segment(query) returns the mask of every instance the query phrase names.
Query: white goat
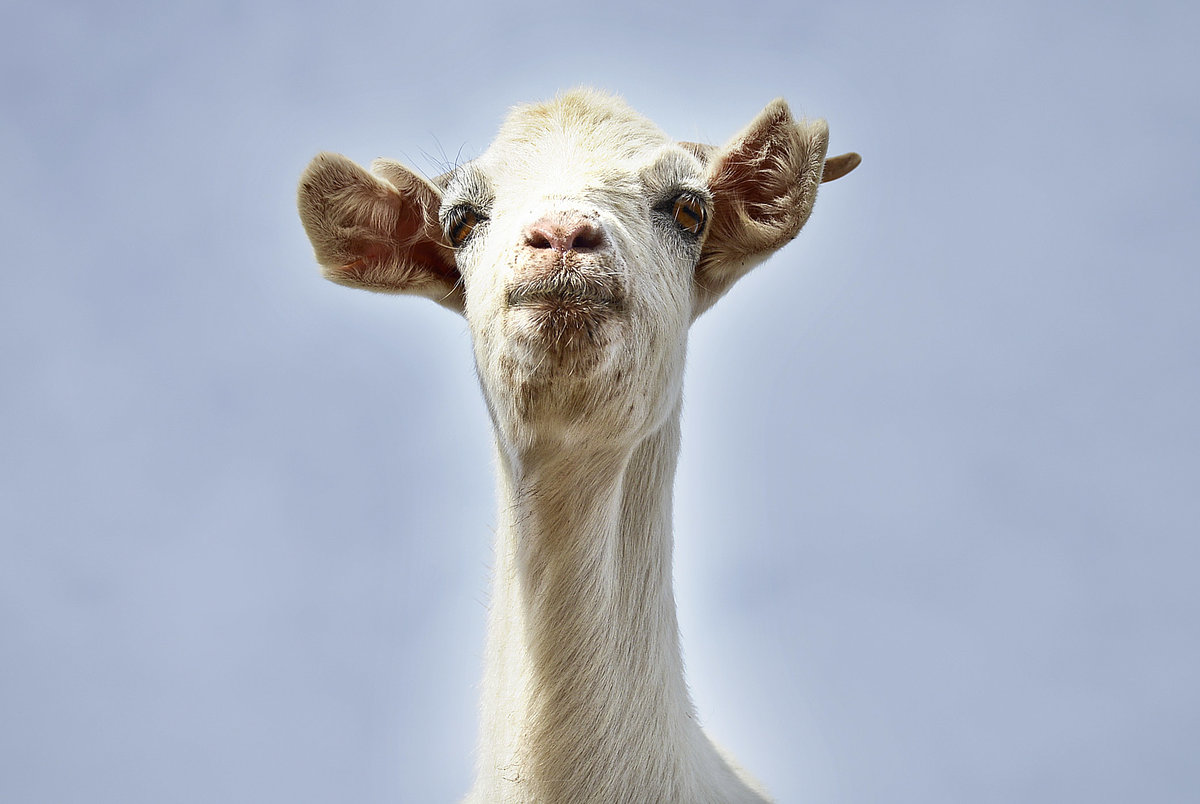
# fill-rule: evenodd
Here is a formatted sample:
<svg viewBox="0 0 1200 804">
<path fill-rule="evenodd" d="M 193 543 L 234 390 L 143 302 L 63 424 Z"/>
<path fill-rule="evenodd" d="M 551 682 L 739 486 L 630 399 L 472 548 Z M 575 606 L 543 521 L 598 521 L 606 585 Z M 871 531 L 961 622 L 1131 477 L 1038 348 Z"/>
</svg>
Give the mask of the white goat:
<svg viewBox="0 0 1200 804">
<path fill-rule="evenodd" d="M 319 154 L 302 177 L 299 194 L 300 215 L 328 279 L 354 287 L 425 295 L 465 315 L 472 335 L 477 372 L 496 433 L 499 518 L 477 778 L 467 802 L 728 804 L 766 801 L 765 795 L 719 752 L 700 729 L 684 679 L 672 585 L 672 486 L 677 462 L 682 379 L 689 325 L 747 271 L 797 235 L 812 209 L 819 184 L 850 172 L 860 161 L 856 153 L 825 159 L 828 135 L 825 122 L 796 123 L 784 102 L 776 100 L 723 148 L 674 141 L 616 97 L 578 90 L 545 104 L 516 107 L 485 154 L 430 182 L 392 160 L 377 160 L 369 173 L 342 155 Z"/>
</svg>

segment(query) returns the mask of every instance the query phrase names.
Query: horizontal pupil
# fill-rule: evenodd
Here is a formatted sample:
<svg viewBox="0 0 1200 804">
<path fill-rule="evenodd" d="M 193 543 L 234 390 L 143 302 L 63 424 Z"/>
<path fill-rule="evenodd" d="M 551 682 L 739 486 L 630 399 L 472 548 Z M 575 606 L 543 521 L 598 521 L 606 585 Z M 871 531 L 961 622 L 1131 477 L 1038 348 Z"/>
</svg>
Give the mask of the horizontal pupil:
<svg viewBox="0 0 1200 804">
<path fill-rule="evenodd" d="M 470 234 L 477 222 L 475 214 L 471 212 L 465 212 L 457 223 L 453 227 L 451 234 L 452 240 L 460 244 Z"/>
<path fill-rule="evenodd" d="M 702 212 L 696 207 L 683 200 L 676 202 L 674 213 L 675 221 L 685 228 L 695 230 L 703 221 Z"/>
</svg>

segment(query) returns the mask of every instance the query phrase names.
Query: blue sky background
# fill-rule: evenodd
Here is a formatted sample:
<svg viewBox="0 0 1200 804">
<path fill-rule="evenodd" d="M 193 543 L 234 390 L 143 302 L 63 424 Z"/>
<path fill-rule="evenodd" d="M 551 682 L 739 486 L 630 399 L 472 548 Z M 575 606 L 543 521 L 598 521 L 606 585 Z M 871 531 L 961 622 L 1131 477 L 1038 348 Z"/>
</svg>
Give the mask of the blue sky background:
<svg viewBox="0 0 1200 804">
<path fill-rule="evenodd" d="M 783 802 L 1008 804 L 1190 801 L 1200 787 L 1200 427 L 1200 156 L 1200 11 L 1185 2 L 686 4 L 96 2 L 50 2 L 0 8 L 0 229 L 7 252 L 0 301 L 0 800 L 16 803 L 453 802 L 470 784 L 494 515 L 489 432 L 461 319 L 422 299 L 373 296 L 323 282 L 295 213 L 295 180 L 313 153 L 330 148 L 364 162 L 384 154 L 431 172 L 485 148 L 508 106 L 582 83 L 615 90 L 679 139 L 723 141 L 776 95 L 832 125 L 832 151 L 859 150 L 864 166 L 822 192 L 807 230 L 696 324 L 692 338 L 677 506 L 677 585 L 690 679 L 704 722 Z"/>
</svg>

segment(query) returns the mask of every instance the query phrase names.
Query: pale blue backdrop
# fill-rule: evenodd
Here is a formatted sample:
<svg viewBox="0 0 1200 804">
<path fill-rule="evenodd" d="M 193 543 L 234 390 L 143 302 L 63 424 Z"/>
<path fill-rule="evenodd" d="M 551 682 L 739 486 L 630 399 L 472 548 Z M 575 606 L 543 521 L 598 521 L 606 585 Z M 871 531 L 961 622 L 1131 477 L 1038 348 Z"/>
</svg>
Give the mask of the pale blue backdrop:
<svg viewBox="0 0 1200 804">
<path fill-rule="evenodd" d="M 863 153 L 860 170 L 823 190 L 808 229 L 699 322 L 692 337 L 678 503 L 678 589 L 690 679 L 705 723 L 783 802 L 937 804 L 1187 802 L 1200 795 L 1200 324 L 1200 57 L 1200 11 L 1187 2 L 628 3 L 111 2 L 50 0 L 0 9 L 0 362 L 0 801 L 13 804 L 452 802 L 469 787 L 493 520 L 489 436 L 462 321 L 427 301 L 356 293 L 321 281 L 293 207 L 296 178 L 314 152 L 331 148 L 364 162 L 384 154 L 431 172 L 482 151 L 509 105 L 584 83 L 619 92 L 679 139 L 722 141 L 776 95 L 831 124 L 833 150 Z"/>
</svg>

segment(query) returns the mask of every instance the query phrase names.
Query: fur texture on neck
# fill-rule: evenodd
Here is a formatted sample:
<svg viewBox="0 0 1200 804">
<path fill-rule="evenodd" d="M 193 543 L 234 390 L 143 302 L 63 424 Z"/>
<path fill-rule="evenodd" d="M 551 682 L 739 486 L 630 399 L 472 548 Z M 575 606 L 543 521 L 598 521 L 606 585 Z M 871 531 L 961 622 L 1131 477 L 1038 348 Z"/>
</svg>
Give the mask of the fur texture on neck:
<svg viewBox="0 0 1200 804">
<path fill-rule="evenodd" d="M 582 457 L 552 450 L 512 460 L 500 449 L 500 523 L 488 650 L 478 782 L 468 802 L 689 802 L 765 802 L 720 756 L 699 727 L 684 679 L 672 582 L 672 488 L 679 443 L 678 406 L 662 425 L 630 450 L 606 451 Z"/>
</svg>

